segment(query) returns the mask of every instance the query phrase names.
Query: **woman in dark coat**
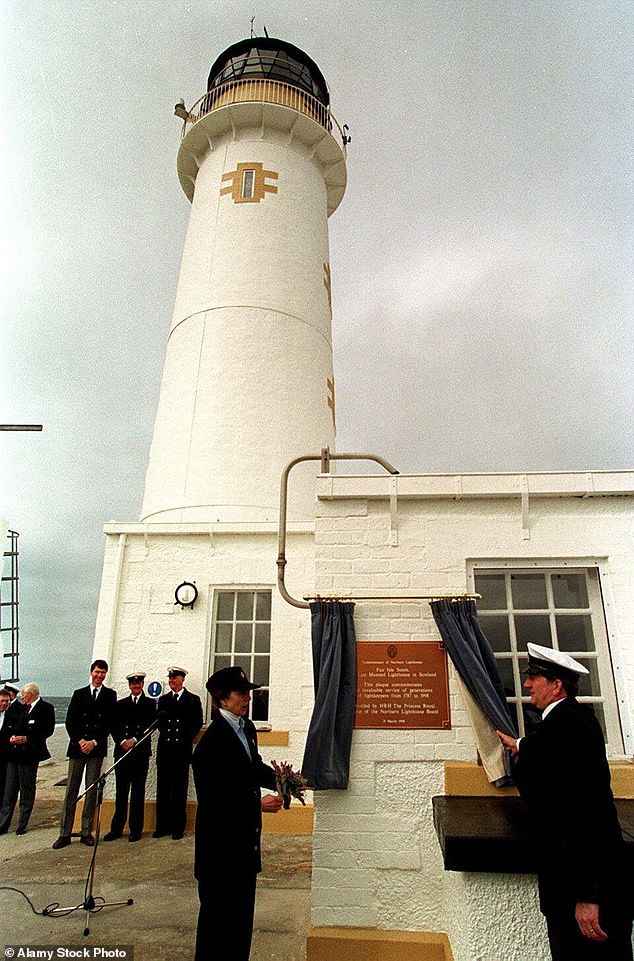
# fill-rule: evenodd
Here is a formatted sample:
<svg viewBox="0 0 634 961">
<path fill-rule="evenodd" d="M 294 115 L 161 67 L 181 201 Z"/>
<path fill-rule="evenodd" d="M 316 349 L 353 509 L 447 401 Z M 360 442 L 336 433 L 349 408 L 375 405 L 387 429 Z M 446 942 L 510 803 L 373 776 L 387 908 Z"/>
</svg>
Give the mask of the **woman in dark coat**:
<svg viewBox="0 0 634 961">
<path fill-rule="evenodd" d="M 210 677 L 206 685 L 214 704 L 212 720 L 194 752 L 192 764 L 198 804 L 196 820 L 194 872 L 198 882 L 200 904 L 195 961 L 208 961 L 209 957 L 230 958 L 234 961 L 248 961 L 251 944 L 257 875 L 261 870 L 260 840 L 263 810 L 274 812 L 280 809 L 283 800 L 277 795 L 261 796 L 260 788 L 277 789 L 274 769 L 263 762 L 258 752 L 256 729 L 246 715 L 251 698 L 250 691 L 258 686 L 250 683 L 242 669 L 237 666 L 220 670 Z"/>
</svg>

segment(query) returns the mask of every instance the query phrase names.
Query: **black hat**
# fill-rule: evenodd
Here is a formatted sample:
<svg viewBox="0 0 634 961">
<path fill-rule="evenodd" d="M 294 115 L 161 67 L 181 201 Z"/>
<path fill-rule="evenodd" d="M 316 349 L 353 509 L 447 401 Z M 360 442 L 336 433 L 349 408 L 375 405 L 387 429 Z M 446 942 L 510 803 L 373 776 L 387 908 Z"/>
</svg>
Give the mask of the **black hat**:
<svg viewBox="0 0 634 961">
<path fill-rule="evenodd" d="M 212 696 L 222 691 L 234 691 L 247 692 L 254 689 L 258 689 L 261 685 L 254 684 L 249 681 L 243 669 L 238 666 L 233 666 L 218 670 L 210 677 L 206 683 L 206 687 L 208 691 Z"/>
</svg>

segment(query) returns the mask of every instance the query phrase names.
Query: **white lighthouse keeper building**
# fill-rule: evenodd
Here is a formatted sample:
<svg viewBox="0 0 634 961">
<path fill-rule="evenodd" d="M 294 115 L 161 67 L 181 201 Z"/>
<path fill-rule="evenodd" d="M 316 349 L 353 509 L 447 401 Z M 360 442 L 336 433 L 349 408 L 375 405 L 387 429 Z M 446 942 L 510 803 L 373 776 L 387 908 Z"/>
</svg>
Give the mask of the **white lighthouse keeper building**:
<svg viewBox="0 0 634 961">
<path fill-rule="evenodd" d="M 179 103 L 175 112 L 185 121 L 177 162 L 181 184 L 192 205 L 165 362 L 140 522 L 108 524 L 94 652 L 110 661 L 110 682 L 124 694 L 126 673 L 145 669 L 148 683 L 165 681 L 170 663 L 188 668 L 187 686 L 201 695 L 210 672 L 237 662 L 262 689 L 254 694 L 252 719 L 273 729 L 261 738 L 264 756 L 300 762 L 313 698 L 307 612 L 288 607 L 275 590 L 279 488 L 282 469 L 296 456 L 316 453 L 335 442 L 335 420 L 327 217 L 339 206 L 346 184 L 345 139 L 330 112 L 328 89 L 319 68 L 305 53 L 288 43 L 268 38 L 252 38 L 230 46 L 212 66 L 206 94 L 189 110 Z M 289 504 L 290 589 L 300 591 L 314 580 L 315 465 L 301 465 L 294 475 Z M 183 581 L 193 585 L 175 595 Z"/>
</svg>

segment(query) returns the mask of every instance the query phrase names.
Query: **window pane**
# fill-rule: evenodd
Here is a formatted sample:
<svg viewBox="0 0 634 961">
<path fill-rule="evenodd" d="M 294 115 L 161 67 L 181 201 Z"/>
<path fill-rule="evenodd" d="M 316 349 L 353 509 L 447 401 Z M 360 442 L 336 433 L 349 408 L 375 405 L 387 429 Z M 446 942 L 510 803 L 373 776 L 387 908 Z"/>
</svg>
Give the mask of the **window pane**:
<svg viewBox="0 0 634 961">
<path fill-rule="evenodd" d="M 217 652 L 231 652 L 232 630 L 232 623 L 217 623 L 216 628 L 216 643 L 215 648 Z"/>
<path fill-rule="evenodd" d="M 252 623 L 242 623 L 238 622 L 235 626 L 235 652 L 241 652 L 250 653 L 252 649 Z"/>
<path fill-rule="evenodd" d="M 510 702 L 506 704 L 512 720 L 515 726 L 516 730 L 519 730 L 518 719 L 517 704 Z"/>
<path fill-rule="evenodd" d="M 254 683 L 262 685 L 268 685 L 269 681 L 269 657 L 255 657 L 253 660 L 253 676 L 250 680 Z"/>
<path fill-rule="evenodd" d="M 234 666 L 240 667 L 244 672 L 249 680 L 251 680 L 251 658 L 242 655 L 234 657 Z"/>
<path fill-rule="evenodd" d="M 269 691 L 260 689 L 262 690 L 253 690 L 252 695 L 251 716 L 254 721 L 263 721 L 268 720 L 268 713 Z"/>
<path fill-rule="evenodd" d="M 598 672 L 598 665 L 596 659 L 579 659 L 579 663 L 583 664 L 589 671 L 589 675 L 579 675 L 579 694 L 582 696 L 601 696 L 601 690 Z"/>
<path fill-rule="evenodd" d="M 255 651 L 259 653 L 268 653 L 270 649 L 270 623 L 256 623 L 255 628 Z"/>
<path fill-rule="evenodd" d="M 214 661 L 214 672 L 227 667 L 231 666 L 231 657 L 223 655 L 224 656 L 215 656 Z"/>
<path fill-rule="evenodd" d="M 243 171 L 242 191 L 241 198 L 252 198 L 254 194 L 254 179 L 255 171 L 251 169 Z"/>
<path fill-rule="evenodd" d="M 511 658 L 497 658 L 497 665 L 500 672 L 505 694 L 507 697 L 511 697 L 515 695 L 515 691 L 513 671 L 513 662 Z"/>
<path fill-rule="evenodd" d="M 478 602 L 478 608 L 481 610 L 503 610 L 507 609 L 504 573 L 496 574 L 475 573 L 475 590 L 483 596 Z"/>
<path fill-rule="evenodd" d="M 516 632 L 517 646 L 519 650 L 526 650 L 528 642 L 539 644 L 548 647 L 553 647 L 550 628 L 550 623 L 548 615 L 516 615 L 514 620 Z"/>
<path fill-rule="evenodd" d="M 523 704 L 522 706 L 525 728 L 525 732 L 527 735 L 534 732 L 539 723 L 541 723 L 541 712 L 529 704 Z"/>
<path fill-rule="evenodd" d="M 585 574 L 579 572 L 575 573 L 571 572 L 562 574 L 552 574 L 552 584 L 554 601 L 556 608 L 588 608 L 589 604 Z"/>
<path fill-rule="evenodd" d="M 229 592 L 223 591 L 218 593 L 217 620 L 233 620 L 234 592 Z"/>
<path fill-rule="evenodd" d="M 480 618 L 481 627 L 494 652 L 505 652 L 511 650 L 508 615 L 482 615 Z"/>
<path fill-rule="evenodd" d="M 592 710 L 601 728 L 603 733 L 604 739 L 607 743 L 606 725 L 605 720 L 605 716 L 603 707 L 599 704 L 588 704 L 587 706 Z"/>
<path fill-rule="evenodd" d="M 514 609 L 548 609 L 545 575 L 534 573 L 517 573 L 511 575 L 511 590 Z"/>
<path fill-rule="evenodd" d="M 253 616 L 255 593 L 250 591 L 244 591 L 237 594 L 236 616 L 236 620 L 252 620 Z"/>
<path fill-rule="evenodd" d="M 555 619 L 559 646 L 562 651 L 572 652 L 577 651 L 594 651 L 595 647 L 591 615 L 557 615 Z"/>
<path fill-rule="evenodd" d="M 256 596 L 256 620 L 271 620 L 271 591 L 266 592 L 258 592 Z"/>
</svg>

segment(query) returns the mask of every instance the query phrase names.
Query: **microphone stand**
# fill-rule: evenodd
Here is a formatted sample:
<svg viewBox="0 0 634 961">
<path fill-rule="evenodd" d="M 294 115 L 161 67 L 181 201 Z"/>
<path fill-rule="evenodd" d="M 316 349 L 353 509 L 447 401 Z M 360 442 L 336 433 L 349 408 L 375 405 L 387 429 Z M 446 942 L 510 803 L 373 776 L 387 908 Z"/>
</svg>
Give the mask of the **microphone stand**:
<svg viewBox="0 0 634 961">
<path fill-rule="evenodd" d="M 89 921 L 91 914 L 100 911 L 105 907 L 130 905 L 134 904 L 132 898 L 120 901 L 107 902 L 102 899 L 97 902 L 93 894 L 97 850 L 99 845 L 101 810 L 105 784 L 107 779 L 122 761 L 130 757 L 138 747 L 148 739 L 157 728 L 159 720 L 158 714 L 155 719 L 143 733 L 141 737 L 134 746 L 117 760 L 79 795 L 77 801 L 81 800 L 92 788 L 97 791 L 95 835 L 95 843 L 87 875 L 84 893 L 84 901 L 72 906 L 52 908 L 47 912 L 47 916 L 52 916 L 69 914 L 77 910 L 83 910 L 87 913 L 83 935 L 87 936 L 90 932 Z"/>
</svg>

